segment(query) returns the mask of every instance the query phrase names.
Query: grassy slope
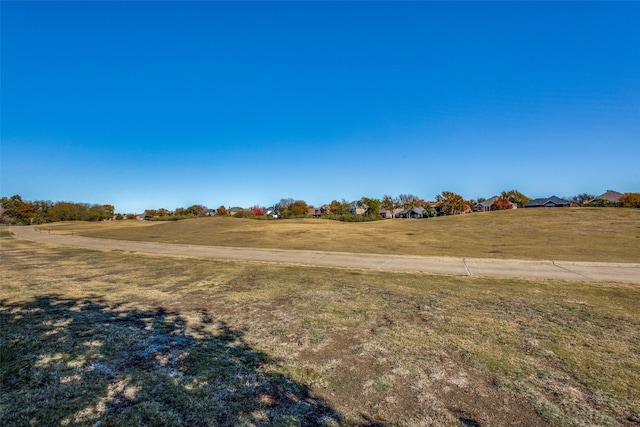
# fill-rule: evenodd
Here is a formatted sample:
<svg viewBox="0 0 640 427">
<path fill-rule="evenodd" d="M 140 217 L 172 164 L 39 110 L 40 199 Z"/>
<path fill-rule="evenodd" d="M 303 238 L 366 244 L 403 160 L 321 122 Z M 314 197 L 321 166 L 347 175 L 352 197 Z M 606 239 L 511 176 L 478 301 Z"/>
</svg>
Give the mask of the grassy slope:
<svg viewBox="0 0 640 427">
<path fill-rule="evenodd" d="M 56 247 L 18 240 L 0 229 L 0 363 L 0 425 L 94 425 L 99 418 L 103 425 L 196 425 L 211 421 L 218 425 L 255 425 L 262 421 L 277 425 L 312 424 L 323 418 L 328 424 L 365 425 L 397 423 L 401 425 L 545 425 L 629 425 L 640 419 L 640 315 L 637 309 L 640 287 L 622 284 L 475 278 L 283 266 L 128 254 Z"/>
<path fill-rule="evenodd" d="M 55 224 L 44 226 L 58 232 L 74 232 L 88 236 L 132 240 L 142 240 L 209 245 L 321 250 L 351 252 L 498 258 L 541 259 L 619 262 L 640 262 L 640 209 L 568 208 L 564 209 L 523 209 L 420 220 L 399 219 L 365 223 L 346 223 L 314 219 L 263 221 L 229 218 L 207 218 L 165 223 L 130 221 L 95 224 L 83 223 Z"/>
</svg>

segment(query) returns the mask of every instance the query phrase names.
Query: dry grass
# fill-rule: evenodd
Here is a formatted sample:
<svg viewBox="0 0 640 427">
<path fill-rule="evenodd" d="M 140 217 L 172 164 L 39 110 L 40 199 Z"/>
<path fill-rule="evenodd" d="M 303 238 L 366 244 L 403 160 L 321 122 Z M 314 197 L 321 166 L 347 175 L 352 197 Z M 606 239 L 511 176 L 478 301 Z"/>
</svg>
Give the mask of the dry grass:
<svg viewBox="0 0 640 427">
<path fill-rule="evenodd" d="M 306 219 L 265 221 L 229 218 L 209 218 L 170 222 L 125 221 L 102 223 L 72 223 L 47 225 L 42 228 L 57 233 L 75 233 L 88 236 L 120 239 L 208 245 L 337 251 L 348 252 L 489 258 L 542 259 L 607 262 L 640 262 L 640 210 L 615 208 L 565 208 L 561 209 L 525 209 L 418 220 L 398 219 L 364 223 L 346 223 L 317 219 Z"/>
<path fill-rule="evenodd" d="M 529 425 L 634 425 L 640 422 L 640 314 L 637 309 L 640 289 L 634 285 L 457 277 L 273 265 L 93 251 L 52 246 L 17 240 L 1 229 L 0 309 L 0 425 L 158 425 Z"/>
</svg>

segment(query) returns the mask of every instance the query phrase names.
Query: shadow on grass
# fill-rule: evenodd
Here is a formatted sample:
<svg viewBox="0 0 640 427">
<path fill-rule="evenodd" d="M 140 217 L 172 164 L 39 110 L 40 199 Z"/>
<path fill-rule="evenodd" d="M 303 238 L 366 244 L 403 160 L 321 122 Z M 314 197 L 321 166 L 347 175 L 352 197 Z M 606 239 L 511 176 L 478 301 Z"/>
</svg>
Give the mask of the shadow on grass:
<svg viewBox="0 0 640 427">
<path fill-rule="evenodd" d="M 265 354 L 251 349 L 243 339 L 243 333 L 203 314 L 195 325 L 179 315 L 159 309 L 147 311 L 130 311 L 98 299 L 80 300 L 51 296 L 28 303 L 0 303 L 0 426 L 43 425 L 142 426 L 331 425 L 377 425 L 369 420 L 347 422 L 320 398 L 313 397 L 305 386 L 273 370 L 275 365 Z"/>
</svg>

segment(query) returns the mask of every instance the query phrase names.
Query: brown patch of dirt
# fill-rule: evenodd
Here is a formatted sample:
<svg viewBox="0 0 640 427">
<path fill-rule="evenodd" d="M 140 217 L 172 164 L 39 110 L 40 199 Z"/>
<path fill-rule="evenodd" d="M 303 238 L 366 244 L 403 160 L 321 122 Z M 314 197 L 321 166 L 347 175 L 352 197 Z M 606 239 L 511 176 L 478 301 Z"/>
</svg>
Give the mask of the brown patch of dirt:
<svg viewBox="0 0 640 427">
<path fill-rule="evenodd" d="M 464 426 L 549 426 L 525 399 L 507 390 L 493 386 L 493 377 L 476 369 L 457 354 L 448 354 L 432 361 L 445 371 L 440 376 L 417 376 L 396 364 L 392 355 L 377 358 L 357 353 L 357 349 L 366 343 L 366 338 L 346 333 L 337 333 L 330 336 L 321 350 L 307 349 L 300 352 L 299 359 L 317 366 L 332 364 L 331 375 L 336 381 L 325 387 L 311 387 L 312 391 L 342 413 L 361 413 L 382 424 L 406 420 L 430 419 L 441 425 L 450 425 L 454 421 Z"/>
</svg>

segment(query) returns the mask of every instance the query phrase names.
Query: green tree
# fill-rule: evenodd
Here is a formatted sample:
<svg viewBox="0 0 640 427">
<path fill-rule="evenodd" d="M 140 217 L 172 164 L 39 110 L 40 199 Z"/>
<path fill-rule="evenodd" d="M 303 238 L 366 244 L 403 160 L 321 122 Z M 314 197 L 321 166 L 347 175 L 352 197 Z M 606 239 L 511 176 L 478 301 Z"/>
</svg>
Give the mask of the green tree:
<svg viewBox="0 0 640 427">
<path fill-rule="evenodd" d="M 89 220 L 89 211 L 90 205 L 78 203 L 62 201 L 60 202 L 56 202 L 49 210 L 49 217 L 52 222 L 64 221 L 68 221 Z"/>
<path fill-rule="evenodd" d="M 96 204 L 90 206 L 87 211 L 86 216 L 86 220 L 93 221 L 100 221 L 112 218 L 113 216 L 113 209 L 109 209 L 109 205 L 100 205 Z"/>
<path fill-rule="evenodd" d="M 518 206 L 518 208 L 522 208 L 523 206 L 531 201 L 531 199 L 517 190 L 513 189 L 514 190 L 504 191 L 500 194 L 505 197 Z"/>
<path fill-rule="evenodd" d="M 282 198 L 275 206 L 276 210 L 277 210 L 281 212 L 285 210 L 288 210 L 291 205 L 295 202 L 295 200 L 291 198 Z"/>
<path fill-rule="evenodd" d="M 54 204 L 50 201 L 38 200 L 30 203 L 32 207 L 32 213 L 31 224 L 41 224 L 51 222 L 49 210 Z"/>
<path fill-rule="evenodd" d="M 187 215 L 197 217 L 203 217 L 207 215 L 208 211 L 208 210 L 205 206 L 201 205 L 193 205 L 189 207 L 186 210 Z"/>
<path fill-rule="evenodd" d="M 380 210 L 381 202 L 379 199 L 364 197 L 362 197 L 358 203 L 361 207 L 365 207 L 365 216 L 372 218 L 380 218 Z"/>
<path fill-rule="evenodd" d="M 104 211 L 108 218 L 112 218 L 115 212 L 115 208 L 113 205 L 109 204 L 103 204 L 102 207 Z"/>
<path fill-rule="evenodd" d="M 583 206 L 594 207 L 622 207 L 622 203 L 620 202 L 613 202 L 603 199 L 601 199 L 597 198 L 599 199 L 594 199 L 584 204 L 583 205 Z"/>
<path fill-rule="evenodd" d="M 4 215 L 3 222 L 10 224 L 16 223 L 21 224 L 30 224 L 33 217 L 34 211 L 33 206 L 28 202 L 23 200 L 20 195 L 15 195 L 9 198 L 3 197 L 0 201 L 4 210 Z"/>
<path fill-rule="evenodd" d="M 307 204 L 304 200 L 297 200 L 290 205 L 289 205 L 288 209 L 290 212 L 292 216 L 303 216 L 307 214 L 309 206 Z"/>
<path fill-rule="evenodd" d="M 343 199 L 341 202 L 336 200 L 333 200 L 329 205 L 330 214 L 333 215 L 344 215 L 349 213 L 349 210 L 350 206 L 349 202 Z"/>
</svg>

